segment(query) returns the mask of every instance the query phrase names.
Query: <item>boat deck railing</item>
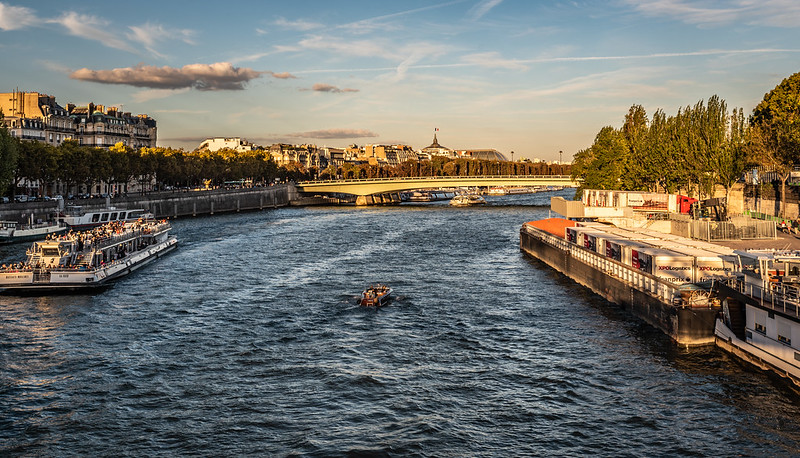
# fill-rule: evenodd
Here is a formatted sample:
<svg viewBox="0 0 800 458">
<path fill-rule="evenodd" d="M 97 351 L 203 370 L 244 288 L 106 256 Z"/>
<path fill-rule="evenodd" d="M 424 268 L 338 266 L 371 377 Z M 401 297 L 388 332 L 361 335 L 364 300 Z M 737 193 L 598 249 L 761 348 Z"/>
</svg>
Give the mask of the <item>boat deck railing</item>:
<svg viewBox="0 0 800 458">
<path fill-rule="evenodd" d="M 580 246 L 571 243 L 564 239 L 525 224 L 524 230 L 534 234 L 544 242 L 561 250 L 569 252 L 572 257 L 606 274 L 622 281 L 638 290 L 646 292 L 658 298 L 664 302 L 682 306 L 680 285 L 676 285 L 645 272 L 604 256 Z"/>
<path fill-rule="evenodd" d="M 130 231 L 126 231 L 120 234 L 97 239 L 95 239 L 93 247 L 97 249 L 103 249 L 133 239 L 143 236 L 157 234 L 169 229 L 170 227 L 169 223 L 164 222 L 153 225 L 148 225 L 140 229 Z"/>
<path fill-rule="evenodd" d="M 760 305 L 766 308 L 783 313 L 787 315 L 800 318 L 800 288 L 794 285 L 781 283 L 770 283 L 769 289 L 746 282 L 740 279 L 733 278 L 725 282 L 728 286 L 758 301 Z"/>
</svg>

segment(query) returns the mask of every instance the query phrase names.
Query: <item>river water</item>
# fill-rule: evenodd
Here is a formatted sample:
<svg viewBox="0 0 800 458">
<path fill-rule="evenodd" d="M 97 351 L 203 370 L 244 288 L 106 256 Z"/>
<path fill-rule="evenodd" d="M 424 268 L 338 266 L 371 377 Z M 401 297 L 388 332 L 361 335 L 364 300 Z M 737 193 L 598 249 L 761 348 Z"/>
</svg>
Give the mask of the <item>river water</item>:
<svg viewBox="0 0 800 458">
<path fill-rule="evenodd" d="M 92 295 L 0 298 L 0 455 L 229 455 L 504 456 L 559 455 L 626 456 L 686 455 L 709 456 L 800 454 L 800 397 L 777 377 L 758 371 L 715 349 L 679 350 L 664 335 L 519 251 L 520 224 L 548 216 L 549 193 L 488 198 L 487 207 L 456 209 L 443 202 L 385 207 L 308 207 L 175 220 L 174 231 L 182 243 L 176 252 L 119 281 L 114 288 Z M 359 308 L 355 301 L 361 289 L 372 282 L 388 282 L 396 292 L 396 300 L 382 309 Z M 0 248 L 0 262 L 20 259 L 24 246 Z"/>
</svg>

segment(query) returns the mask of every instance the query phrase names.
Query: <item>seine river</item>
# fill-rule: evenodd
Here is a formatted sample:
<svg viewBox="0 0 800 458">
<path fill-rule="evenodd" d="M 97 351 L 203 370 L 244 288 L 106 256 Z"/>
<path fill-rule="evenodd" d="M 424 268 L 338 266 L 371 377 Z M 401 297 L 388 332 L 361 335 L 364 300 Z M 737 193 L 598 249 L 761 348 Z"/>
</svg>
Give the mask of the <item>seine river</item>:
<svg viewBox="0 0 800 458">
<path fill-rule="evenodd" d="M 152 455 L 451 456 L 674 456 L 795 455 L 800 453 L 800 397 L 781 380 L 747 366 L 715 349 L 686 351 L 675 348 L 664 335 L 519 251 L 520 224 L 548 216 L 549 194 L 488 197 L 488 207 L 452 209 L 445 202 L 387 207 L 308 207 L 175 220 L 174 231 L 182 243 L 176 252 L 118 282 L 114 288 L 98 294 L 54 297 L 0 297 L 0 455 L 47 456 Z M 356 305 L 358 293 L 371 282 L 387 282 L 398 296 L 388 307 L 367 310 Z M 0 248 L 1 262 L 20 259 L 25 246 Z"/>
</svg>

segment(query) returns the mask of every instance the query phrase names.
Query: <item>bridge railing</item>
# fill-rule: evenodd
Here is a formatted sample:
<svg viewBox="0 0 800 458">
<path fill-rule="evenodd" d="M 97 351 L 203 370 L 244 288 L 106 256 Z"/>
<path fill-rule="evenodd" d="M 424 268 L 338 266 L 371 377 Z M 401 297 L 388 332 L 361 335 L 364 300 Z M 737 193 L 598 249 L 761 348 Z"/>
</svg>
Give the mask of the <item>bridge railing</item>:
<svg viewBox="0 0 800 458">
<path fill-rule="evenodd" d="M 345 183 L 373 182 L 390 181 L 431 181 L 466 180 L 472 179 L 476 180 L 489 179 L 543 179 L 572 181 L 570 175 L 485 175 L 483 176 L 430 176 L 408 177 L 372 178 L 349 179 L 335 180 L 319 180 L 298 182 L 297 185 L 304 185 L 334 183 L 338 184 Z"/>
</svg>

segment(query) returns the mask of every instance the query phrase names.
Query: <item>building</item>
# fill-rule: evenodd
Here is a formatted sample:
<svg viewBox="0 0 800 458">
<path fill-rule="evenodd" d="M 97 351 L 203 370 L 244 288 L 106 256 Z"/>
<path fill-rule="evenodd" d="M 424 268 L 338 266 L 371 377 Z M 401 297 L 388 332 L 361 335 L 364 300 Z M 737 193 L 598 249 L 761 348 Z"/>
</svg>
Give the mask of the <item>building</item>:
<svg viewBox="0 0 800 458">
<path fill-rule="evenodd" d="M 475 149 L 471 150 L 465 150 L 462 155 L 463 157 L 481 160 L 496 161 L 508 161 L 504 154 L 501 153 L 494 149 Z"/>
<path fill-rule="evenodd" d="M 202 142 L 197 149 L 200 150 L 207 150 L 213 152 L 223 149 L 229 149 L 241 152 L 252 151 L 255 147 L 245 139 L 237 137 L 230 138 L 218 137 L 213 138 L 209 138 Z"/>
<path fill-rule="evenodd" d="M 11 135 L 22 140 L 38 141 L 57 146 L 67 139 L 74 139 L 81 145 L 108 148 L 118 143 L 134 148 L 147 147 L 156 147 L 157 128 L 155 119 L 143 114 L 135 116 L 111 106 L 106 110 L 104 106 L 91 103 L 85 106 L 77 106 L 70 103 L 65 108 L 57 104 L 56 97 L 36 92 L 16 92 L 0 93 L 0 108 L 4 116 L 3 123 L 8 129 Z"/>
<path fill-rule="evenodd" d="M 364 154 L 367 159 L 375 159 L 376 164 L 395 166 L 400 164 L 409 160 L 418 160 L 418 156 L 409 145 L 366 145 L 364 148 Z"/>
<path fill-rule="evenodd" d="M 452 149 L 439 145 L 436 134 L 434 134 L 433 143 L 427 147 L 423 148 L 421 151 L 422 154 L 429 157 L 436 156 L 457 157 L 455 153 Z"/>
</svg>

